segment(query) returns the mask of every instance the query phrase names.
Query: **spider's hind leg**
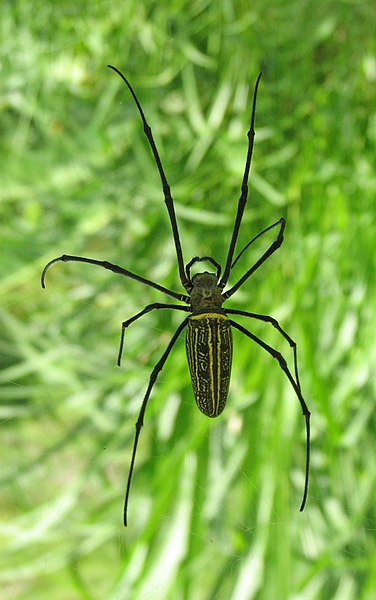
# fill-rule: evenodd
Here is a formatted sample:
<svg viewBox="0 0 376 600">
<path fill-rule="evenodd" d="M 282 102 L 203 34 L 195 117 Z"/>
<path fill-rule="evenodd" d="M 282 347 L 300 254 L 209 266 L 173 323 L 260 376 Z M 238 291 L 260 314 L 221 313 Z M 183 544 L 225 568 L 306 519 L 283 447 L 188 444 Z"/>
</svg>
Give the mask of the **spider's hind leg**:
<svg viewBox="0 0 376 600">
<path fill-rule="evenodd" d="M 307 500 L 309 480 L 310 452 L 310 412 L 304 399 L 301 392 L 299 381 L 295 381 L 282 354 L 249 331 L 231 319 L 230 324 L 252 340 L 277 360 L 281 368 L 289 380 L 301 405 L 303 415 L 305 419 L 306 427 L 306 454 L 305 477 L 305 481 L 302 502 L 300 507 L 300 511 L 303 511 Z"/>
</svg>

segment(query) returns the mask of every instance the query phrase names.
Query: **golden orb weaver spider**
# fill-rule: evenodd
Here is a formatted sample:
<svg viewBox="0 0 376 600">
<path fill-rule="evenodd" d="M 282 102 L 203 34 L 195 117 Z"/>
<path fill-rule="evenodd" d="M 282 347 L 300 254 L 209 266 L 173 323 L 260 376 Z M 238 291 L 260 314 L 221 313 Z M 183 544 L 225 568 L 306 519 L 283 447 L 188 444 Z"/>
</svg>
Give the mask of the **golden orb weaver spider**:
<svg viewBox="0 0 376 600">
<path fill-rule="evenodd" d="M 112 263 L 95 259 L 65 254 L 50 261 L 42 271 L 41 284 L 44 289 L 46 271 L 56 262 L 80 262 L 96 265 L 137 281 L 183 303 L 182 305 L 161 303 L 152 303 L 132 317 L 123 322 L 117 363 L 120 367 L 126 328 L 132 323 L 152 310 L 168 309 L 184 311 L 190 313 L 182 322 L 173 335 L 166 349 L 152 371 L 136 424 L 136 429 L 125 495 L 124 510 L 124 525 L 127 526 L 127 513 L 130 490 L 139 437 L 147 405 L 156 380 L 180 334 L 186 328 L 186 352 L 195 400 L 198 407 L 206 416 L 216 417 L 224 410 L 228 394 L 232 360 L 232 326 L 248 337 L 276 359 L 289 381 L 300 403 L 306 426 L 306 447 L 305 482 L 300 511 L 305 507 L 308 491 L 310 456 L 310 413 L 302 394 L 298 372 L 296 344 L 272 316 L 233 309 L 222 308 L 222 304 L 236 292 L 249 278 L 282 244 L 286 221 L 283 217 L 259 233 L 233 258 L 248 194 L 248 182 L 255 135 L 254 126 L 257 94 L 261 73 L 257 78 L 254 90 L 250 127 L 247 134 L 248 146 L 245 167 L 235 221 L 223 274 L 220 266 L 211 256 L 195 257 L 185 265 L 171 192 L 151 130 L 134 90 L 124 75 L 115 66 L 107 65 L 119 75 L 130 91 L 142 120 L 144 131 L 156 163 L 162 184 L 164 197 L 171 225 L 178 265 L 179 277 L 186 294 L 180 294 Z M 290 370 L 282 354 L 232 319 L 227 315 L 239 315 L 271 324 L 288 343 L 293 350 L 294 376 Z M 231 288 L 224 292 L 231 270 L 248 247 L 274 227 L 279 227 L 278 236 L 262 255 Z M 207 271 L 190 276 L 191 266 L 202 261 L 209 262 L 216 268 L 216 275 Z"/>
</svg>

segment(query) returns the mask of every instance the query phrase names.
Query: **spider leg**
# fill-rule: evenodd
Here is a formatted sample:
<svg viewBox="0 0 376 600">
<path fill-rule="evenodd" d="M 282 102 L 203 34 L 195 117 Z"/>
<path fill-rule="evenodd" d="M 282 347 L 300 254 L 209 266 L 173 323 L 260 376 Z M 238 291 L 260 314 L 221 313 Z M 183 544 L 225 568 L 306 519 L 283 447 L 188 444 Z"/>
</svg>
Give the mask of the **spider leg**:
<svg viewBox="0 0 376 600">
<path fill-rule="evenodd" d="M 179 294 L 160 285 L 110 262 L 72 255 L 65 255 L 65 254 L 52 260 L 44 267 L 41 278 L 41 282 L 42 288 L 45 288 L 45 278 L 47 270 L 55 263 L 60 261 L 63 262 L 81 262 L 99 266 L 105 269 L 135 280 L 159 291 L 169 296 L 188 304 L 190 303 L 190 297 L 185 295 Z"/>
<path fill-rule="evenodd" d="M 148 387 L 142 403 L 138 418 L 136 424 L 136 430 L 133 447 L 129 473 L 127 482 L 124 506 L 124 526 L 127 526 L 127 510 L 131 483 L 140 431 L 143 425 L 144 416 L 150 395 L 159 373 L 162 369 L 170 353 L 180 334 L 187 324 L 189 317 L 187 317 L 179 326 L 169 343 L 165 351 L 151 373 Z"/>
<path fill-rule="evenodd" d="M 188 292 L 191 290 L 192 286 L 185 273 L 183 256 L 176 218 L 175 211 L 170 189 L 154 139 L 151 128 L 147 122 L 145 115 L 137 97 L 131 85 L 124 75 L 115 67 L 109 64 L 108 67 L 117 73 L 127 86 L 135 102 L 142 120 L 145 134 L 147 138 L 155 160 L 162 184 L 164 197 L 167 208 L 172 229 L 176 252 L 180 279 L 183 286 Z"/>
<path fill-rule="evenodd" d="M 237 283 L 221 296 L 225 300 L 234 294 L 253 273 L 282 245 L 283 241 L 283 235 L 286 223 L 285 219 L 281 217 L 280 221 L 280 227 L 279 232 L 277 238 L 269 247 L 260 258 L 256 262 L 240 279 Z"/>
<path fill-rule="evenodd" d="M 243 215 L 245 206 L 247 201 L 248 191 L 248 181 L 254 143 L 255 130 L 254 128 L 257 92 L 261 76 L 261 72 L 257 78 L 254 90 L 250 127 L 247 133 L 248 139 L 248 147 L 245 168 L 241 188 L 241 194 L 238 202 L 238 206 L 232 235 L 223 275 L 219 284 L 220 289 L 224 288 L 229 278 L 232 261 Z"/>
<path fill-rule="evenodd" d="M 283 336 L 288 343 L 292 349 L 293 353 L 294 369 L 296 382 L 300 391 L 301 389 L 298 371 L 297 352 L 297 345 L 296 343 L 279 324 L 276 319 L 268 315 L 264 315 L 240 310 L 228 309 L 224 309 L 226 314 L 237 315 L 249 317 L 258 320 L 269 323 L 276 328 L 279 333 Z"/>
<path fill-rule="evenodd" d="M 269 226 L 259 233 L 248 242 L 239 253 L 235 259 L 233 261 L 231 265 L 231 269 L 233 269 L 235 265 L 241 257 L 246 250 L 259 238 L 272 229 L 278 225 L 280 225 L 285 219 L 281 218 L 276 222 Z"/>
<path fill-rule="evenodd" d="M 303 511 L 306 503 L 308 493 L 309 477 L 310 453 L 310 412 L 302 395 L 299 383 L 295 381 L 290 371 L 284 358 L 278 351 L 267 344 L 262 340 L 234 321 L 230 320 L 230 324 L 251 339 L 277 360 L 281 368 L 284 372 L 289 380 L 297 396 L 301 406 L 306 425 L 306 454 L 305 477 L 305 482 L 303 496 L 300 511 Z"/>
<path fill-rule="evenodd" d="M 141 311 L 132 317 L 122 323 L 122 329 L 121 334 L 120 345 L 118 354 L 117 365 L 120 366 L 124 343 L 125 331 L 128 326 L 141 317 L 145 314 L 153 310 L 164 309 L 172 309 L 184 311 L 189 312 L 190 308 L 187 306 L 183 306 L 171 304 L 157 303 L 152 304 L 148 305 Z"/>
</svg>

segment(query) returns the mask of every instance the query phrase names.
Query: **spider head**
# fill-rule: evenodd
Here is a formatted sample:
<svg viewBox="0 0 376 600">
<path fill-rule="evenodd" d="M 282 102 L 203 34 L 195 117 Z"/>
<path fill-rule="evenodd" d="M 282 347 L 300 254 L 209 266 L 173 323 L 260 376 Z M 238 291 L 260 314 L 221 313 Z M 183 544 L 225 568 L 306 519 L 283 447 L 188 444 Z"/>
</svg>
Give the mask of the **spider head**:
<svg viewBox="0 0 376 600">
<path fill-rule="evenodd" d="M 220 309 L 223 301 L 221 292 L 218 286 L 218 279 L 216 275 L 208 272 L 194 274 L 192 278 L 191 305 L 193 313 L 205 312 L 207 310 Z"/>
</svg>

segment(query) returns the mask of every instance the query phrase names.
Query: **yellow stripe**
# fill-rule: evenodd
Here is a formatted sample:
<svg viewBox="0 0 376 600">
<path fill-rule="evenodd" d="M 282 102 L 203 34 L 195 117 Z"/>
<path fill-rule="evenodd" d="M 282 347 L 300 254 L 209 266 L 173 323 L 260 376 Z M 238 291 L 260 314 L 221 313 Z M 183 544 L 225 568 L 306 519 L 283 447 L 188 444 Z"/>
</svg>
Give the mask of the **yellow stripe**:
<svg viewBox="0 0 376 600">
<path fill-rule="evenodd" d="M 197 392 L 199 395 L 200 391 L 200 379 L 198 376 L 199 363 L 198 346 L 198 338 L 199 330 L 195 328 L 194 333 L 194 348 L 193 357 L 195 376 Z"/>
<path fill-rule="evenodd" d="M 193 315 L 190 316 L 190 320 L 197 320 L 205 318 L 214 319 L 221 319 L 228 320 L 228 319 L 227 315 L 219 313 L 201 313 L 203 314 Z"/>
<path fill-rule="evenodd" d="M 218 342 L 217 347 L 217 394 L 216 413 L 218 413 L 219 408 L 219 404 L 221 391 L 220 387 L 221 371 L 220 365 L 221 359 L 221 335 L 219 329 L 219 325 L 218 323 L 217 332 L 217 338 Z"/>
<path fill-rule="evenodd" d="M 209 359 L 210 379 L 213 383 L 213 349 L 212 330 L 208 322 L 208 339 Z M 210 393 L 211 391 L 212 405 L 212 406 L 214 410 L 215 402 L 215 394 L 214 385 L 212 385 L 211 388 Z"/>
</svg>

